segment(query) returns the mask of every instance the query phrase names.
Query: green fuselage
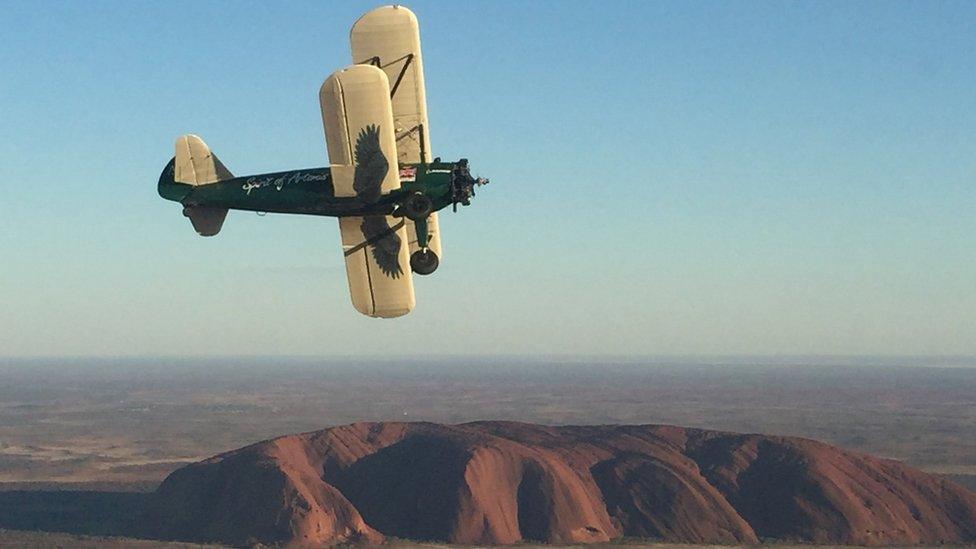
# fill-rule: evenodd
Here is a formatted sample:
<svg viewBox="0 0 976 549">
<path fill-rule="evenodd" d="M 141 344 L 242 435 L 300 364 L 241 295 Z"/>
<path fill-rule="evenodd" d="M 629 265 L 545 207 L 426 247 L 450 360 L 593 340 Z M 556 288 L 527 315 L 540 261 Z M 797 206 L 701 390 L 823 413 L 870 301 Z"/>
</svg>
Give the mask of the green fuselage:
<svg viewBox="0 0 976 549">
<path fill-rule="evenodd" d="M 452 191 L 451 187 L 453 164 L 440 162 L 400 166 L 401 171 L 415 171 L 413 182 L 404 177 L 399 189 L 383 195 L 374 203 L 365 203 L 357 197 L 336 197 L 329 168 L 312 168 L 232 178 L 204 185 L 193 185 L 174 181 L 174 159 L 164 168 L 157 187 L 161 197 L 192 207 L 197 206 L 264 212 L 305 214 L 337 217 L 367 215 L 390 214 L 407 195 L 420 192 L 432 200 L 434 212 L 452 204 Z"/>
</svg>

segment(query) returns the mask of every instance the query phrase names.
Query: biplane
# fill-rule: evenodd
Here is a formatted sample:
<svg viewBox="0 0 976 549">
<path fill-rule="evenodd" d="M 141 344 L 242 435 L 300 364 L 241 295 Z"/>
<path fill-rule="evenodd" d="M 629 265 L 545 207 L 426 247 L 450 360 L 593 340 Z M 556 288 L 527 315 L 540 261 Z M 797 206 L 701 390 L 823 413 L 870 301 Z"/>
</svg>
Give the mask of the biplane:
<svg viewBox="0 0 976 549">
<path fill-rule="evenodd" d="M 333 73 L 324 82 L 318 92 L 330 166 L 239 177 L 234 177 L 198 135 L 183 135 L 176 140 L 176 152 L 159 177 L 158 190 L 162 198 L 180 202 L 195 231 L 204 237 L 218 234 L 230 209 L 269 213 L 288 213 L 337 217 L 352 303 L 359 312 L 372 317 L 391 318 L 409 313 L 415 305 L 412 274 L 433 274 L 442 256 L 437 212 L 449 206 L 469 205 L 475 188 L 489 181 L 472 176 L 466 159 L 448 163 L 431 155 L 418 18 L 408 8 L 393 5 L 374 9 L 357 20 L 350 31 L 353 64 Z"/>
</svg>

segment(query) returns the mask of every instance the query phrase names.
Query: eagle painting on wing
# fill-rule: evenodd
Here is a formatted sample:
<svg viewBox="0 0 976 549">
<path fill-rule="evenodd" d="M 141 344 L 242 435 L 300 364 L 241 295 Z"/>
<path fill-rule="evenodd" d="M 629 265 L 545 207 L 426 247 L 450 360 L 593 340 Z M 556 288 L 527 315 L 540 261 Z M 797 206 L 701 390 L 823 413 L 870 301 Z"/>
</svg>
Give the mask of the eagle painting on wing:
<svg viewBox="0 0 976 549">
<path fill-rule="evenodd" d="M 376 125 L 368 125 L 359 132 L 355 147 L 355 164 L 353 188 L 360 200 L 366 204 L 375 203 L 381 197 L 383 181 L 389 169 L 389 163 L 381 148 L 380 141 L 380 128 Z M 364 216 L 361 226 L 363 234 L 372 251 L 373 258 L 384 274 L 397 279 L 403 272 L 398 258 L 402 242 L 396 232 L 396 228 L 391 228 L 385 215 Z"/>
</svg>

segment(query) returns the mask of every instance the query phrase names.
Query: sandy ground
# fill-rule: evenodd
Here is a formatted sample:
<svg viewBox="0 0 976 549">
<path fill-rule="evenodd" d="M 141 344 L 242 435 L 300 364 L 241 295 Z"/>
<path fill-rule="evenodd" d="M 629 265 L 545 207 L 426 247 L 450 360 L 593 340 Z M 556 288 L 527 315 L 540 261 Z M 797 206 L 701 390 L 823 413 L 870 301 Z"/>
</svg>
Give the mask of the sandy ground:
<svg viewBox="0 0 976 549">
<path fill-rule="evenodd" d="M 147 549 L 173 549 L 182 548 L 191 549 L 218 548 L 224 546 L 141 540 L 130 538 L 85 536 L 59 533 L 33 532 L 6 530 L 0 530 L 0 548 L 51 549 L 71 548 L 76 549 L 126 548 Z"/>
</svg>

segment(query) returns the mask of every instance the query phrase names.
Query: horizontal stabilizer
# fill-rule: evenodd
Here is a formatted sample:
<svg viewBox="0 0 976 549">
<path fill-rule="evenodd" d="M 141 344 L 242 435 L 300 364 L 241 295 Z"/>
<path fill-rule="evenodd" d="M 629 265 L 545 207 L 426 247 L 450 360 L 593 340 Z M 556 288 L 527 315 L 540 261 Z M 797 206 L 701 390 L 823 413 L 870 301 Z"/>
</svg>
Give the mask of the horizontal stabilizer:
<svg viewBox="0 0 976 549">
<path fill-rule="evenodd" d="M 219 208 L 204 206 L 188 206 L 184 208 L 184 215 L 189 218 L 194 228 L 199 235 L 204 236 L 213 236 L 219 233 L 228 212 L 227 208 Z"/>
</svg>

